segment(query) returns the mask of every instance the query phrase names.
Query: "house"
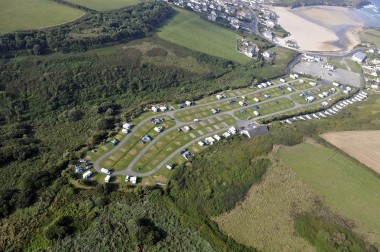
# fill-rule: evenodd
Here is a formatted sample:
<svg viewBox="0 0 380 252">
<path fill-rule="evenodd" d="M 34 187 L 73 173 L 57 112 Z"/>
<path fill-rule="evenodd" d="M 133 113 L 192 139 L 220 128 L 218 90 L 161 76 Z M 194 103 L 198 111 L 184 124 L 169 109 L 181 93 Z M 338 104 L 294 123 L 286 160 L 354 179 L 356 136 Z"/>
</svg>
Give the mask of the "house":
<svg viewBox="0 0 380 252">
<path fill-rule="evenodd" d="M 130 130 L 133 126 L 134 125 L 129 123 L 125 123 L 121 126 L 125 129 Z"/>
<path fill-rule="evenodd" d="M 206 144 L 202 141 L 199 141 L 198 143 L 199 147 L 200 145 L 201 147 L 205 145 Z"/>
<path fill-rule="evenodd" d="M 129 130 L 124 128 L 122 129 L 122 133 L 128 134 L 129 132 Z"/>
<path fill-rule="evenodd" d="M 151 110 L 154 112 L 158 112 L 159 110 L 160 109 L 156 106 L 152 106 Z"/>
<path fill-rule="evenodd" d="M 105 183 L 108 183 L 110 181 L 111 177 L 112 176 L 108 175 L 105 177 Z"/>
<path fill-rule="evenodd" d="M 274 37 L 274 34 L 272 30 L 266 30 L 263 34 L 264 37 L 269 40 L 272 41 Z"/>
<path fill-rule="evenodd" d="M 184 131 L 190 131 L 191 128 L 188 126 L 184 126 Z"/>
<path fill-rule="evenodd" d="M 136 176 L 132 176 L 130 177 L 130 181 L 132 184 L 136 184 L 137 180 L 137 177 Z"/>
<path fill-rule="evenodd" d="M 88 179 L 92 176 L 92 172 L 90 171 L 85 172 L 82 176 L 83 178 L 84 179 Z"/>
<path fill-rule="evenodd" d="M 318 84 L 315 82 L 310 82 L 308 83 L 312 86 L 316 86 Z"/>
<path fill-rule="evenodd" d="M 285 83 L 286 81 L 286 80 L 281 78 L 280 81 L 281 83 Z"/>
<path fill-rule="evenodd" d="M 255 110 L 254 112 L 253 110 L 253 114 L 256 116 L 259 116 L 261 114 L 259 112 Z"/>
<path fill-rule="evenodd" d="M 271 59 L 274 55 L 274 54 L 268 51 L 264 51 L 266 52 L 262 52 L 264 53 L 262 54 L 265 59 Z"/>
<path fill-rule="evenodd" d="M 287 90 L 290 92 L 292 92 L 292 88 L 291 87 L 287 87 Z"/>
<path fill-rule="evenodd" d="M 128 175 L 126 175 L 125 180 L 125 182 L 128 182 L 130 178 L 130 176 Z"/>
<path fill-rule="evenodd" d="M 353 54 L 352 59 L 355 61 L 359 63 L 363 63 L 367 57 L 364 53 L 360 52 L 355 52 L 357 53 Z"/>
<path fill-rule="evenodd" d="M 260 102 L 260 100 L 259 99 L 255 97 L 255 98 L 252 99 L 256 102 Z"/>
<path fill-rule="evenodd" d="M 118 144 L 118 140 L 117 139 L 113 139 L 111 142 L 111 144 L 115 146 L 116 145 Z"/>
<path fill-rule="evenodd" d="M 255 127 L 250 129 L 246 129 L 241 131 L 241 134 L 243 134 L 250 138 L 267 133 L 268 132 L 268 128 L 267 125 L 259 125 Z"/>
</svg>

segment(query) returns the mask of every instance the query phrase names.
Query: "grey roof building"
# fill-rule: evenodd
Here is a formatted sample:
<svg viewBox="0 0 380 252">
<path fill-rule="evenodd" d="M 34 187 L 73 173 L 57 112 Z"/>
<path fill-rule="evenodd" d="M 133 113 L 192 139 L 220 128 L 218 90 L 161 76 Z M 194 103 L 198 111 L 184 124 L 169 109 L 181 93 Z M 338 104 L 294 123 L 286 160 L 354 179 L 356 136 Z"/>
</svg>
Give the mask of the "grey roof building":
<svg viewBox="0 0 380 252">
<path fill-rule="evenodd" d="M 269 131 L 267 125 L 259 125 L 250 129 L 245 129 L 241 131 L 241 134 L 243 134 L 249 137 L 250 138 L 267 133 Z"/>
<path fill-rule="evenodd" d="M 355 52 L 357 53 L 353 54 L 352 59 L 357 62 L 362 63 L 367 57 L 364 53 L 360 52 Z"/>
</svg>

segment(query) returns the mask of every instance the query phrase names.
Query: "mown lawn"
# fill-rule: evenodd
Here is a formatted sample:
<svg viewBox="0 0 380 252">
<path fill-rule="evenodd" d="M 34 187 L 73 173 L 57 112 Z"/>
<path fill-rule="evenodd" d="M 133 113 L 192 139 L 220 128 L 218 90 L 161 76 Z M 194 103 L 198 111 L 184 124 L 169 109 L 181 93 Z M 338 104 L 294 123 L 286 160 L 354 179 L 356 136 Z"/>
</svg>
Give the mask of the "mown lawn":
<svg viewBox="0 0 380 252">
<path fill-rule="evenodd" d="M 80 10 L 76 9 L 47 0 L 35 0 L 31 1 L 25 0 L 14 0 L 10 1 L 4 0 L 0 0 L 0 34 L 17 31 L 31 29 L 37 29 L 61 24 L 72 21 L 82 16 L 84 12 Z"/>
<path fill-rule="evenodd" d="M 136 0 L 106 0 L 108 1 L 100 0 L 68 0 L 66 1 L 72 3 L 76 4 L 92 9 L 100 11 L 106 11 L 134 5 L 136 5 L 142 1 Z"/>
<path fill-rule="evenodd" d="M 332 149 L 308 144 L 302 144 L 292 147 L 287 147 L 279 149 L 279 157 L 288 165 L 295 170 L 299 176 L 321 194 L 328 205 L 338 210 L 347 217 L 360 222 L 369 227 L 373 232 L 377 240 L 380 240 L 380 198 L 378 194 L 380 190 L 380 182 L 379 178 L 373 175 L 373 173 L 346 156 Z"/>
<path fill-rule="evenodd" d="M 238 35 L 232 31 L 225 29 L 201 19 L 197 14 L 184 10 L 176 8 L 177 13 L 175 15 L 168 23 L 158 30 L 158 36 L 163 39 L 176 44 L 198 51 L 222 58 L 228 59 L 242 63 L 246 63 L 252 60 L 248 57 L 237 52 L 236 48 L 237 44 Z"/>
</svg>

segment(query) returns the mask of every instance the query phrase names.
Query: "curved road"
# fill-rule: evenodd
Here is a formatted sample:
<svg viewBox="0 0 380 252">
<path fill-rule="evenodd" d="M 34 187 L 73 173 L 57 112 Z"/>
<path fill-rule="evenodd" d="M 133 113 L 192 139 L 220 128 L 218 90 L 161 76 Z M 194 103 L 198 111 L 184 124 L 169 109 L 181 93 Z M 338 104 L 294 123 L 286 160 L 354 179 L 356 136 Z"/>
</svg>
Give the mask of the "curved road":
<svg viewBox="0 0 380 252">
<path fill-rule="evenodd" d="M 176 120 L 174 126 L 169 129 L 164 131 L 161 133 L 147 145 L 144 148 L 129 164 L 124 170 L 115 172 L 112 174 L 119 175 L 129 175 L 141 177 L 152 175 L 172 159 L 181 150 L 205 138 L 225 131 L 229 126 L 206 134 L 194 139 L 191 141 L 175 150 L 159 164 L 153 169 L 144 173 L 140 173 L 133 170 L 133 168 L 143 155 L 149 150 L 151 146 L 164 136 L 179 127 L 187 125 L 193 122 L 181 122 Z M 133 134 L 127 134 L 117 146 L 97 159 L 94 163 L 94 167 L 99 173 L 101 168 L 100 163 L 109 156 L 119 150 L 132 135 Z M 208 103 L 191 106 L 182 109 L 178 109 L 158 114 L 158 116 L 166 116 L 173 117 L 176 112 L 192 109 L 221 102 L 221 100 L 217 100 Z M 291 108 L 260 116 L 254 118 L 255 120 L 276 115 L 309 105 L 311 104 L 300 104 L 293 101 L 296 104 Z M 202 118 L 203 120 L 213 118 L 220 115 L 228 114 L 238 121 L 241 121 L 233 113 L 239 110 L 248 107 L 252 105 L 247 105 L 247 106 L 227 111 L 222 112 L 217 115 Z M 260 104 L 284 98 L 289 98 L 296 93 L 292 92 L 282 96 L 262 101 L 256 104 Z M 257 90 L 242 95 L 248 95 L 257 93 L 275 88 L 277 88 L 280 84 L 263 89 Z M 133 128 L 135 130 L 141 127 L 151 120 L 149 116 Z M 335 93 L 323 99 L 319 100 L 319 102 L 326 100 L 338 94 L 340 92 L 335 92 Z M 318 87 L 313 87 L 302 91 L 313 90 Z M 294 80 L 286 83 L 292 83 L 299 80 Z M 228 97 L 232 99 L 236 97 Z"/>
</svg>

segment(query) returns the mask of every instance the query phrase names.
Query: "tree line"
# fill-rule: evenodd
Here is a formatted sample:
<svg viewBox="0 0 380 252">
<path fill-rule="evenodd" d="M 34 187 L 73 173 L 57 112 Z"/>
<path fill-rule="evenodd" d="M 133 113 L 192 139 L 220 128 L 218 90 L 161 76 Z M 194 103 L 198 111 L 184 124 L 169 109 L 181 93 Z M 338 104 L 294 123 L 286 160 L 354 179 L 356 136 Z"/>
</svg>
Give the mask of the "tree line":
<svg viewBox="0 0 380 252">
<path fill-rule="evenodd" d="M 174 13 L 174 9 L 162 2 L 149 2 L 147 3 L 142 3 L 136 6 L 132 6 L 124 9 L 101 13 L 93 13 L 89 14 L 84 18 L 72 23 L 58 27 L 44 30 L 37 30 L 9 33 L 0 37 L 0 54 L 3 54 L 18 50 L 27 50 L 31 53 L 36 55 L 43 54 L 50 51 L 59 51 L 64 53 L 73 52 L 85 51 L 91 46 L 114 42 L 126 41 L 150 34 L 153 30 Z"/>
</svg>

